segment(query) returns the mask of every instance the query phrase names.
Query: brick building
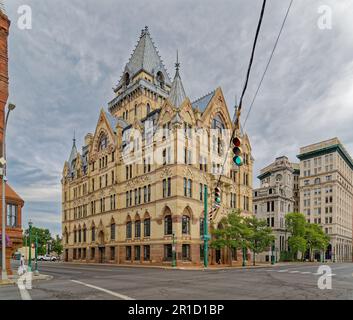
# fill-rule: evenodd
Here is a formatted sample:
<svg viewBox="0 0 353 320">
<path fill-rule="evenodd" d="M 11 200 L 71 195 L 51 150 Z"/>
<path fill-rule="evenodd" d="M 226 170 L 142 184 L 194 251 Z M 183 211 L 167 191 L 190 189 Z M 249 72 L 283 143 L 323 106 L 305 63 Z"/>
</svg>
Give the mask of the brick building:
<svg viewBox="0 0 353 320">
<path fill-rule="evenodd" d="M 9 80 L 8 73 L 8 39 L 10 24 L 10 22 L 6 14 L 2 1 L 0 1 L 0 157 L 3 157 L 3 146 L 5 118 L 5 108 L 8 101 L 9 90 L 8 87 Z M 22 245 L 21 211 L 24 203 L 20 196 L 11 188 L 9 184 L 6 184 L 6 190 L 5 194 L 6 200 L 6 210 L 7 214 L 6 218 L 7 252 L 6 250 L 7 262 L 7 270 L 8 274 L 11 274 L 10 263 L 10 258 L 17 248 Z M 1 186 L 2 180 L 0 180 L 0 233 L 1 235 L 2 219 L 2 188 Z M 1 246 L 0 248 L 0 255 L 1 253 Z"/>
</svg>

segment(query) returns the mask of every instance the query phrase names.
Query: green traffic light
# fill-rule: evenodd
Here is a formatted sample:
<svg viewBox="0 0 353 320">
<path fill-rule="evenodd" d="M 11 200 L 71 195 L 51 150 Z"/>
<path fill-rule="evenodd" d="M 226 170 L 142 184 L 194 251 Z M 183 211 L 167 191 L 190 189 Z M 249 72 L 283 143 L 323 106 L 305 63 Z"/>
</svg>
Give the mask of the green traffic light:
<svg viewBox="0 0 353 320">
<path fill-rule="evenodd" d="M 238 166 L 242 166 L 243 164 L 243 158 L 240 156 L 235 156 L 233 159 L 234 163 Z"/>
<path fill-rule="evenodd" d="M 216 198 L 215 200 L 217 204 L 220 204 L 221 203 L 221 199 L 220 198 Z"/>
</svg>

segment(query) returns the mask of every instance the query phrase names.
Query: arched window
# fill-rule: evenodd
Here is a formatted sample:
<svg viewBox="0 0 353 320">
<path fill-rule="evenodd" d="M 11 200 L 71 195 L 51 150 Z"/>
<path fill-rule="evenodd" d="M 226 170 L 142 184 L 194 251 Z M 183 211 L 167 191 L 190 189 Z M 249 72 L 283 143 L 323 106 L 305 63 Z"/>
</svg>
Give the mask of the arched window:
<svg viewBox="0 0 353 320">
<path fill-rule="evenodd" d="M 82 242 L 81 227 L 79 227 L 78 232 L 78 242 L 81 243 Z"/>
<path fill-rule="evenodd" d="M 135 104 L 134 111 L 134 115 L 137 116 L 137 104 Z"/>
<path fill-rule="evenodd" d="M 83 228 L 83 242 L 86 242 L 87 240 L 87 229 L 85 225 Z"/>
<path fill-rule="evenodd" d="M 144 220 L 144 237 L 150 237 L 151 225 L 151 220 L 152 219 L 148 218 Z"/>
<path fill-rule="evenodd" d="M 140 238 L 141 236 L 141 222 L 140 220 L 136 220 L 135 223 L 135 236 L 136 238 Z"/>
<path fill-rule="evenodd" d="M 77 232 L 76 227 L 75 225 L 74 232 L 74 243 L 77 243 Z"/>
<path fill-rule="evenodd" d="M 104 134 L 100 137 L 99 144 L 99 151 L 104 150 L 107 148 L 108 144 L 108 140 L 106 135 Z"/>
<path fill-rule="evenodd" d="M 164 224 L 165 235 L 171 235 L 173 232 L 172 222 L 172 218 L 171 215 L 168 215 L 164 218 L 164 222 L 165 226 Z"/>
<path fill-rule="evenodd" d="M 126 226 L 126 237 L 127 239 L 131 239 L 132 235 L 132 223 L 131 221 L 127 221 Z"/>
<path fill-rule="evenodd" d="M 151 108 L 149 103 L 147 103 L 147 115 L 151 112 Z"/>
<path fill-rule="evenodd" d="M 113 220 L 110 227 L 111 231 L 110 229 L 111 233 L 110 231 L 111 235 L 111 240 L 115 240 L 116 238 L 116 225 L 114 221 Z"/>
<path fill-rule="evenodd" d="M 224 128 L 225 130 L 225 125 L 220 115 L 218 113 L 213 120 L 212 123 L 212 129 L 215 129 L 220 131 L 221 133 Z"/>
<path fill-rule="evenodd" d="M 200 218 L 200 237 L 204 236 L 204 218 Z"/>
<path fill-rule="evenodd" d="M 190 233 L 190 217 L 185 215 L 182 218 L 182 233 L 185 234 L 189 235 Z"/>
<path fill-rule="evenodd" d="M 91 236 L 92 242 L 94 242 L 96 237 L 95 238 L 96 229 L 95 231 L 95 226 L 92 226 L 91 232 Z"/>
</svg>

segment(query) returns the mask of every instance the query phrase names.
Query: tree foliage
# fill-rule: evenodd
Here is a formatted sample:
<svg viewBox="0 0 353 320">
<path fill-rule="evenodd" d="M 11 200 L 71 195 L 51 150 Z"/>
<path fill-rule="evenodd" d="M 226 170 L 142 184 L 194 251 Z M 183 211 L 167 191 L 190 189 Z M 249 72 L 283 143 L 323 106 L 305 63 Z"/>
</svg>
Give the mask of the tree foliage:
<svg viewBox="0 0 353 320">
<path fill-rule="evenodd" d="M 286 216 L 286 226 L 287 230 L 290 234 L 288 241 L 289 248 L 295 259 L 298 259 L 298 253 L 300 252 L 303 258 L 306 251 L 309 250 L 310 259 L 312 259 L 312 255 L 315 250 L 320 250 L 324 251 L 329 244 L 330 239 L 328 235 L 324 233 L 323 229 L 320 225 L 308 223 L 303 213 L 288 213 Z"/>
<path fill-rule="evenodd" d="M 256 254 L 260 253 L 264 251 L 275 241 L 275 237 L 272 233 L 272 229 L 267 226 L 267 222 L 264 220 L 260 220 L 254 216 L 245 218 L 245 223 L 249 231 L 247 235 L 247 244 L 250 249 L 253 253 L 253 266 L 256 262 Z"/>
<path fill-rule="evenodd" d="M 265 221 L 259 220 L 255 217 L 247 218 L 243 218 L 238 211 L 230 213 L 227 217 L 222 219 L 219 225 L 219 228 L 212 230 L 213 239 L 210 246 L 216 249 L 228 248 L 229 249 L 238 249 L 249 248 L 256 254 L 262 252 L 270 245 L 274 238 L 272 234 L 272 230 L 268 228 Z M 230 264 L 232 259 L 230 258 Z"/>
<path fill-rule="evenodd" d="M 52 239 L 51 234 L 49 230 L 48 229 L 33 227 L 31 229 L 31 243 L 35 245 L 36 237 L 37 235 L 38 247 L 38 255 L 42 255 L 46 254 L 46 246 L 48 241 Z M 29 229 L 26 229 L 24 234 L 23 241 L 24 245 L 28 247 L 29 245 L 30 247 L 29 240 Z"/>
</svg>

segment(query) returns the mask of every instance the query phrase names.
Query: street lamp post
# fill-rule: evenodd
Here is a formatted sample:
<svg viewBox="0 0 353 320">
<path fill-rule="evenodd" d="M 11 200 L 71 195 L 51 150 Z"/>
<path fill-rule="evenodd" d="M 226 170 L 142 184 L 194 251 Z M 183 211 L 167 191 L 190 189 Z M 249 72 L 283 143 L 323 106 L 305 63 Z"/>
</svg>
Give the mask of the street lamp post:
<svg viewBox="0 0 353 320">
<path fill-rule="evenodd" d="M 242 266 L 245 267 L 246 265 L 246 258 L 247 260 L 246 254 L 247 252 L 245 251 L 247 251 L 245 246 L 243 244 L 242 251 L 242 255 L 243 257 L 242 262 Z"/>
<path fill-rule="evenodd" d="M 175 238 L 175 233 L 173 232 L 172 238 L 173 242 L 172 247 L 172 267 L 176 267 L 176 253 Z"/>
<path fill-rule="evenodd" d="M 28 224 L 29 226 L 29 252 L 28 267 L 28 271 L 31 272 L 32 270 L 32 264 L 31 249 L 32 249 L 31 238 L 32 223 L 30 220 Z"/>
<path fill-rule="evenodd" d="M 35 274 L 37 275 L 39 274 L 38 267 L 38 259 L 37 261 L 38 253 L 38 237 L 36 233 L 35 240 Z"/>
<path fill-rule="evenodd" d="M 6 139 L 6 130 L 9 116 L 10 112 L 14 110 L 17 107 L 13 104 L 9 103 L 8 105 L 8 109 L 5 120 L 3 131 L 2 157 L 1 159 L 2 169 L 2 266 L 1 279 L 6 280 L 8 279 L 6 267 L 6 203 L 6 199 L 5 195 L 6 191 Z"/>
</svg>

